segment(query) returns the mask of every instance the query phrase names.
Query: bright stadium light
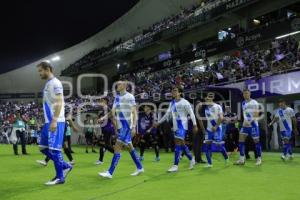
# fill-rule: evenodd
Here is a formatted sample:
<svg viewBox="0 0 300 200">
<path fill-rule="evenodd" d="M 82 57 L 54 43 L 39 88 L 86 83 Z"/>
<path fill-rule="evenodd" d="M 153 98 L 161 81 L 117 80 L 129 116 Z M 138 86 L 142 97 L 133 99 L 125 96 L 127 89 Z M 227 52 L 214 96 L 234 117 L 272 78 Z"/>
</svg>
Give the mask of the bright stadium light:
<svg viewBox="0 0 300 200">
<path fill-rule="evenodd" d="M 295 35 L 299 33 L 300 33 L 300 31 L 297 31 L 293 32 L 283 35 L 277 37 L 274 39 L 279 39 L 284 38 L 290 36 Z"/>
<path fill-rule="evenodd" d="M 45 62 L 50 63 L 50 60 L 45 60 Z"/>
<path fill-rule="evenodd" d="M 58 56 L 53 57 L 51 60 L 54 61 L 59 61 L 60 59 L 60 57 Z"/>
</svg>

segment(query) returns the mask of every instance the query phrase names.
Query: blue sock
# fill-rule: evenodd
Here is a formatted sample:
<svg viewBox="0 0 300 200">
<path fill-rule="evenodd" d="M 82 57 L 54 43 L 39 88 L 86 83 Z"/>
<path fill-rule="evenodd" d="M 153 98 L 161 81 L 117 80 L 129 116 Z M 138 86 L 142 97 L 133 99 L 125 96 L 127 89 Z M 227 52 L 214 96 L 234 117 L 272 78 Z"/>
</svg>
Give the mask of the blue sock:
<svg viewBox="0 0 300 200">
<path fill-rule="evenodd" d="M 133 149 L 130 153 L 131 156 L 137 168 L 138 169 L 142 169 L 143 168 L 139 158 L 137 155 L 136 151 L 134 150 Z"/>
<path fill-rule="evenodd" d="M 261 157 L 262 153 L 261 143 L 259 142 L 255 144 L 255 147 L 257 152 L 257 156 L 260 157 Z"/>
<path fill-rule="evenodd" d="M 225 145 L 222 145 L 220 146 L 221 152 L 225 160 L 229 159 L 228 158 L 227 152 L 224 146 Z"/>
<path fill-rule="evenodd" d="M 240 156 L 243 157 L 245 156 L 245 142 L 239 142 L 239 146 Z"/>
<path fill-rule="evenodd" d="M 193 157 L 187 145 L 183 145 L 182 148 L 182 150 L 185 154 L 189 160 L 192 160 Z"/>
<path fill-rule="evenodd" d="M 50 149 L 42 149 L 41 152 L 42 153 L 50 159 L 53 160 L 53 157 L 49 150 Z"/>
<path fill-rule="evenodd" d="M 289 144 L 284 144 L 283 149 L 283 155 L 286 156 L 289 150 Z"/>
<path fill-rule="evenodd" d="M 211 151 L 211 144 L 205 144 L 206 146 L 206 156 L 208 164 L 212 165 L 210 164 L 212 164 L 211 155 L 212 154 Z"/>
<path fill-rule="evenodd" d="M 111 165 L 108 171 L 109 171 L 109 172 L 112 176 L 114 172 L 116 167 L 117 166 L 120 159 L 121 155 L 120 153 L 115 153 L 112 159 Z"/>
<path fill-rule="evenodd" d="M 175 145 L 175 149 L 174 156 L 175 154 L 174 161 L 174 165 L 177 165 L 178 166 L 180 158 L 181 152 L 181 146 L 177 145 Z"/>
<path fill-rule="evenodd" d="M 54 150 L 52 150 L 50 151 L 52 155 L 55 168 L 56 172 L 56 178 L 58 178 L 62 181 L 64 181 L 63 170 L 64 164 L 62 163 L 64 163 L 62 155 L 60 151 Z"/>
<path fill-rule="evenodd" d="M 288 152 L 291 156 L 293 154 L 292 150 L 292 146 L 289 142 L 288 147 Z"/>
</svg>

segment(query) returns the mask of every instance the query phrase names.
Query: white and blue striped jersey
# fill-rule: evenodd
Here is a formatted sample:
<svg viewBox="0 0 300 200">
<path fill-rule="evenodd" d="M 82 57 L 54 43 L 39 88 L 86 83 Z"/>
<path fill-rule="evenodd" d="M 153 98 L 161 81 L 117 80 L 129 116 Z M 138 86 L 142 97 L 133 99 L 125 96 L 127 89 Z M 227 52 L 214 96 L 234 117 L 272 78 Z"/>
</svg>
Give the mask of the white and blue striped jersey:
<svg viewBox="0 0 300 200">
<path fill-rule="evenodd" d="M 44 113 L 45 123 L 49 123 L 51 122 L 54 115 L 55 110 L 56 96 L 60 94 L 63 95 L 63 88 L 62 83 L 56 78 L 54 77 L 47 81 L 47 82 L 44 88 L 43 93 L 43 107 Z M 62 100 L 62 104 L 60 113 L 58 119 L 57 117 L 57 122 L 65 122 L 64 104 L 64 100 Z"/>
<path fill-rule="evenodd" d="M 249 125 L 249 122 L 253 122 L 258 126 L 258 122 L 257 119 L 254 119 L 254 115 L 259 111 L 259 105 L 257 101 L 253 99 L 252 98 L 249 102 L 245 101 L 242 102 L 243 115 L 244 119 L 243 126 L 246 127 L 252 127 L 251 123 Z"/>
<path fill-rule="evenodd" d="M 292 117 L 295 117 L 295 114 L 293 109 L 289 107 L 284 108 L 286 109 L 279 108 L 276 112 L 275 117 L 279 119 L 279 123 L 280 131 L 292 131 Z"/>
<path fill-rule="evenodd" d="M 132 123 L 132 118 L 131 114 L 133 106 L 136 106 L 135 98 L 131 93 L 127 92 L 125 94 L 116 96 L 113 105 L 113 109 L 115 109 L 115 115 L 117 123 L 117 127 L 118 129 L 125 128 L 130 129 L 133 127 L 130 127 Z"/>
<path fill-rule="evenodd" d="M 223 109 L 222 108 L 219 104 L 214 103 L 210 106 L 207 106 L 205 110 L 205 114 L 207 121 L 207 129 L 208 131 L 212 131 L 212 127 L 214 127 L 217 123 L 219 119 L 223 113 Z M 221 129 L 221 126 L 220 127 Z"/>
<path fill-rule="evenodd" d="M 186 99 L 182 98 L 177 102 L 174 100 L 171 102 L 165 115 L 160 119 L 158 123 L 160 124 L 166 120 L 170 115 L 172 116 L 173 126 L 173 130 L 175 131 L 179 129 L 189 130 L 188 129 L 188 115 L 189 115 L 191 119 L 194 126 L 196 125 L 196 119 L 191 105 Z"/>
</svg>

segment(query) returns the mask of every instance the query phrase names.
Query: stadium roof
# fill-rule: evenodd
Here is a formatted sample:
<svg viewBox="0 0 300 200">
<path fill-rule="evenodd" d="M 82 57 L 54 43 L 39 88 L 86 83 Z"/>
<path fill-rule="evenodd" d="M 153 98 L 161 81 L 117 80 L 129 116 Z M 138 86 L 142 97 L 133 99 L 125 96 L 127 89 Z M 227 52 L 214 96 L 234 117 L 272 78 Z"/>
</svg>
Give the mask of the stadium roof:
<svg viewBox="0 0 300 200">
<path fill-rule="evenodd" d="M 31 64 L 24 65 L 29 67 L 37 61 L 42 60 L 50 60 L 54 57 L 59 56 L 60 60 L 58 68 L 65 68 L 72 63 L 95 48 L 107 45 L 108 41 L 112 41 L 121 37 L 127 38 L 137 32 L 144 28 L 147 28 L 154 23 L 172 14 L 179 12 L 180 8 L 188 6 L 198 0 L 166 0 L 162 1 L 158 0 L 140 0 L 132 9 L 117 20 L 116 17 L 125 12 L 137 1 L 131 0 L 121 4 L 119 0 L 117 3 L 113 0 L 111 4 L 105 5 L 94 3 L 88 6 L 79 4 L 73 1 L 66 5 L 51 3 L 50 8 L 56 12 L 52 13 L 54 17 L 58 12 L 60 17 L 66 17 L 66 19 L 61 19 L 62 23 L 55 27 L 55 21 L 60 19 L 53 18 L 53 22 L 49 22 L 50 17 L 46 19 L 45 23 L 51 24 L 40 24 L 36 31 L 43 36 L 33 39 L 32 47 L 30 41 L 17 44 L 20 48 L 16 52 L 22 55 L 11 55 L 9 45 L 4 49 L 2 49 L 0 67 L 0 74 L 14 69 L 19 68 L 26 62 Z M 74 45 L 74 41 L 83 38 L 99 29 L 103 30 L 83 41 Z M 23 26 L 14 28 L 16 41 L 19 41 L 17 37 L 26 37 L 30 38 L 30 35 L 19 35 L 17 30 Z M 119 3 L 118 11 L 113 11 L 111 15 L 106 11 L 113 9 L 111 6 Z M 68 27 L 68 19 L 73 23 L 78 21 L 77 27 Z M 37 10 L 31 17 L 42 15 Z M 67 49 L 57 52 L 52 49 L 61 49 L 62 47 Z M 100 17 L 99 28 L 96 21 L 94 20 Z M 64 38 L 72 35 L 77 35 L 78 31 L 78 37 Z M 66 8 L 65 13 L 58 7 Z M 86 26 L 82 23 L 91 23 L 90 26 Z M 81 30 L 89 27 L 89 31 Z M 39 6 L 34 4 L 33 9 Z M 97 10 L 91 7 L 98 6 Z M 55 34 L 54 38 L 48 35 Z M 83 12 L 83 16 L 80 12 L 80 8 Z M 66 45 L 72 46 L 73 47 L 67 48 Z M 50 33 L 43 33 L 44 30 Z M 35 31 L 34 26 L 31 31 Z M 40 46 L 40 42 L 45 43 Z M 36 11 L 32 10 L 28 12 L 35 12 Z M 90 13 L 99 13 L 97 14 L 88 14 Z M 29 17 L 29 20 L 35 20 Z M 9 44 L 9 40 L 5 43 Z M 92 11 L 88 12 L 89 8 Z M 26 45 L 30 47 L 25 48 Z M 122 10 L 120 7 L 124 7 Z M 52 54 L 49 56 L 44 56 L 47 55 Z M 72 16 L 67 16 L 72 14 Z M 109 26 L 105 28 L 108 24 Z M 70 33 L 70 31 L 75 33 Z"/>
</svg>

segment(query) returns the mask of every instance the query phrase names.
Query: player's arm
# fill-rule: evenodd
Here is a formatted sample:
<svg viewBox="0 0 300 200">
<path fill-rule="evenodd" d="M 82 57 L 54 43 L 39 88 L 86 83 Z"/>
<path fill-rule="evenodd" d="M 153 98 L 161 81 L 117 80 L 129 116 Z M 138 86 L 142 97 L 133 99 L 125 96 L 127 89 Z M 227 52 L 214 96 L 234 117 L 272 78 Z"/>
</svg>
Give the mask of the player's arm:
<svg viewBox="0 0 300 200">
<path fill-rule="evenodd" d="M 155 124 L 154 126 L 157 127 L 162 123 L 167 120 L 171 113 L 171 105 L 170 105 L 167 110 L 164 116 L 156 123 Z"/>
<path fill-rule="evenodd" d="M 268 125 L 270 128 L 274 123 L 278 122 L 279 118 L 278 116 L 275 116 L 272 120 Z"/>
<path fill-rule="evenodd" d="M 56 94 L 55 97 L 54 111 L 54 115 L 50 125 L 50 130 L 51 132 L 55 132 L 57 127 L 57 120 L 59 117 L 63 104 L 63 97 L 62 93 L 60 94 Z"/>
<path fill-rule="evenodd" d="M 132 105 L 131 112 L 132 119 L 131 124 L 130 126 L 132 135 L 134 136 L 136 134 L 137 120 L 138 119 L 137 114 L 137 109 L 135 105 L 133 107 Z"/>
<path fill-rule="evenodd" d="M 186 107 L 186 110 L 187 112 L 190 116 L 191 120 L 193 124 L 193 132 L 195 135 L 198 131 L 197 123 L 195 115 L 193 110 L 190 104 L 189 103 Z"/>
<path fill-rule="evenodd" d="M 223 122 L 224 118 L 223 113 L 221 107 L 218 114 L 218 119 L 215 126 L 211 129 L 215 132 L 221 124 Z"/>
</svg>

